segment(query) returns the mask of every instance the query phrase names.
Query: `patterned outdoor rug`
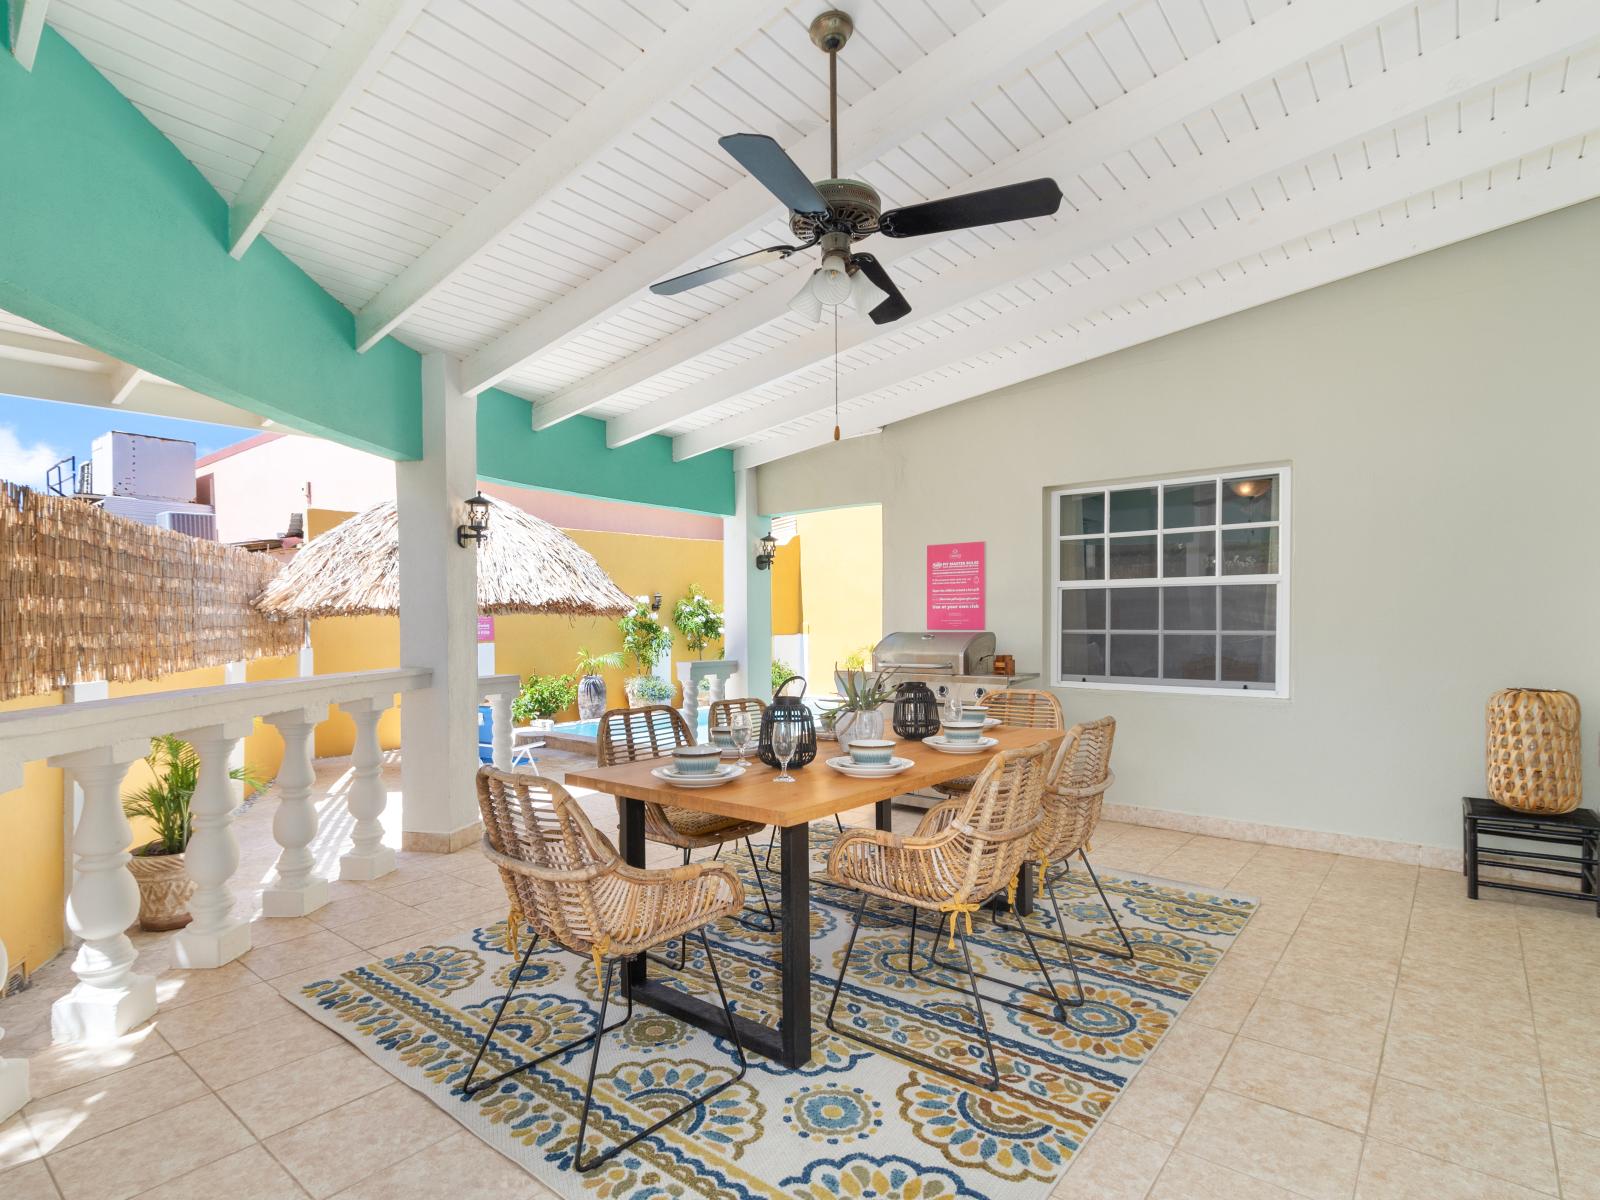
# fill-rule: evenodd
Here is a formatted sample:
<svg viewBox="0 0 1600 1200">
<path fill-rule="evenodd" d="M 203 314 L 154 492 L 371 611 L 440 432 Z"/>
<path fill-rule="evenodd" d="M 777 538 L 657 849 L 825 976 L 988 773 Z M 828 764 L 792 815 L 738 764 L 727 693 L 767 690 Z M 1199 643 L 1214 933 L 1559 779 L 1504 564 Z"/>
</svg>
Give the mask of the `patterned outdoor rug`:
<svg viewBox="0 0 1600 1200">
<path fill-rule="evenodd" d="M 986 984 L 1027 1004 L 1024 1011 L 986 1005 L 1002 1082 L 997 1092 L 980 1091 L 831 1033 L 823 1021 L 857 897 L 821 883 L 814 885 L 811 918 L 816 1051 L 808 1068 L 791 1073 L 752 1053 L 746 1078 L 586 1176 L 569 1170 L 589 1059 L 587 1046 L 522 1073 L 467 1103 L 454 1094 L 515 968 L 502 922 L 302 986 L 295 1002 L 552 1188 L 567 1197 L 783 1197 L 789 1200 L 1036 1200 L 1042 1198 L 1254 912 L 1255 902 L 1143 877 L 1102 874 L 1102 881 L 1138 951 L 1138 962 L 1078 952 L 1088 1002 L 1058 1022 L 1046 1001 Z M 855 950 L 837 1019 L 969 1071 L 983 1071 L 983 1042 L 964 995 L 904 971 L 908 912 L 874 901 Z M 730 1045 L 679 1021 L 639 1007 L 631 1024 L 605 1038 L 586 1143 L 590 1157 L 735 1071 Z M 598 986 L 590 959 L 543 946 L 533 955 L 496 1038 L 517 1056 L 491 1049 L 484 1066 L 502 1071 L 534 1050 L 582 1037 L 598 1018 Z M 725 919 L 711 936 L 725 986 L 738 1011 L 769 1020 L 777 1001 L 776 938 Z M 972 947 L 978 970 L 1038 986 L 1038 973 L 1021 937 L 979 914 Z M 1058 891 L 1068 927 L 1080 938 L 1121 948 L 1082 866 Z M 684 986 L 715 999 L 700 947 L 693 941 Z M 1060 945 L 1037 939 L 1063 997 L 1071 988 Z M 752 888 L 748 859 L 727 854 Z M 817 829 L 818 874 L 830 842 Z M 918 956 L 933 943 L 923 921 Z M 652 965 L 653 978 L 674 974 Z"/>
</svg>

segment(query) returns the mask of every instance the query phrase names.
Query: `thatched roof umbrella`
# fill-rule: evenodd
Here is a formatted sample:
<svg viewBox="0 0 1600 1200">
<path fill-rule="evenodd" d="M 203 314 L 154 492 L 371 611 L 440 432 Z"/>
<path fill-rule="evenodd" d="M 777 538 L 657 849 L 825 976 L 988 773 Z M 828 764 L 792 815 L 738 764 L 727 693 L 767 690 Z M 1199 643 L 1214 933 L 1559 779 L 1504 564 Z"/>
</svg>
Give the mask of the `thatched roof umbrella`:
<svg viewBox="0 0 1600 1200">
<path fill-rule="evenodd" d="M 633 603 L 589 554 L 555 526 L 491 496 L 488 537 L 477 550 L 478 609 L 485 614 L 560 614 L 582 616 L 622 615 Z M 254 601 L 257 609 L 270 616 L 312 618 L 399 613 L 400 605 L 397 505 L 391 501 L 367 510 L 306 543 Z"/>
</svg>

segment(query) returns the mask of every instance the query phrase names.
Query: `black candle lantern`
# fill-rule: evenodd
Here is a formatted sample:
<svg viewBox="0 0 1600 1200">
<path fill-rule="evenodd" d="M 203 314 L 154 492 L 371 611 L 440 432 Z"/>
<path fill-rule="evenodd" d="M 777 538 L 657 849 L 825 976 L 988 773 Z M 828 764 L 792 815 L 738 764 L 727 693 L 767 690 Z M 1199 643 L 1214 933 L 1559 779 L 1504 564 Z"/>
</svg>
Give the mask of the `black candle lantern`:
<svg viewBox="0 0 1600 1200">
<path fill-rule="evenodd" d="M 762 716 L 759 735 L 758 757 L 769 766 L 782 767 L 781 761 L 773 749 L 773 731 L 780 724 L 788 725 L 795 730 L 795 751 L 789 763 L 790 769 L 803 767 L 813 761 L 817 752 L 817 740 L 812 714 L 803 701 L 805 680 L 797 676 L 787 680 Z"/>
<path fill-rule="evenodd" d="M 937 701 L 928 685 L 919 681 L 908 681 L 897 686 L 893 710 L 893 728 L 896 734 L 908 740 L 921 740 L 939 732 L 941 725 Z"/>
</svg>

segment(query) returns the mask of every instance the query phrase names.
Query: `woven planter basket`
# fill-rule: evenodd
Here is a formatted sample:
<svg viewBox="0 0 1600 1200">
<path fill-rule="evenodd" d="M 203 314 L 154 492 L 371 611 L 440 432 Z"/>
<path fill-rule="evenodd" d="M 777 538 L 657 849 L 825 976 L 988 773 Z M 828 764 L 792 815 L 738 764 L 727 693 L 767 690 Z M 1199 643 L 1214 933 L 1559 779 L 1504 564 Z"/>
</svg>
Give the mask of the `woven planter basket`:
<svg viewBox="0 0 1600 1200">
<path fill-rule="evenodd" d="M 1564 691 L 1514 688 L 1497 692 L 1488 701 L 1486 753 L 1487 787 L 1490 798 L 1500 805 L 1522 811 L 1546 814 L 1563 814 L 1574 810 L 1582 804 L 1580 710 L 1578 698 Z"/>
</svg>

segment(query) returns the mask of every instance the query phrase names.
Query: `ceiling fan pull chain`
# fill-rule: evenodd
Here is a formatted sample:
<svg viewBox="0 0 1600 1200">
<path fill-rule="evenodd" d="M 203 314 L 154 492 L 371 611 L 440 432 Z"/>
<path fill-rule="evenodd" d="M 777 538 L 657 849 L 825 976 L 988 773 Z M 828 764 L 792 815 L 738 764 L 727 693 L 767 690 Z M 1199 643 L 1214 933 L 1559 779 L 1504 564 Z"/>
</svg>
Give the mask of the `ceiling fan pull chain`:
<svg viewBox="0 0 1600 1200">
<path fill-rule="evenodd" d="M 833 432 L 833 441 L 841 441 L 841 432 L 839 420 L 839 362 L 838 339 L 838 309 L 836 306 L 833 310 L 833 335 L 834 345 L 833 368 L 835 425 Z"/>
</svg>

